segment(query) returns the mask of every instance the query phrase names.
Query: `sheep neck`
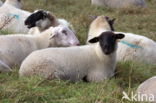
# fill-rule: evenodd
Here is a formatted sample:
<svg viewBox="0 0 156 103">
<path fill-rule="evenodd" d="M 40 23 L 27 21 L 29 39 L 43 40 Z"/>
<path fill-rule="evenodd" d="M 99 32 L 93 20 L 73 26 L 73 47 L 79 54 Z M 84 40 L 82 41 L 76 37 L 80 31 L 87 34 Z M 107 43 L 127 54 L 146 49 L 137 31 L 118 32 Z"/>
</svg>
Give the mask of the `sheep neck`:
<svg viewBox="0 0 156 103">
<path fill-rule="evenodd" d="M 98 58 L 102 61 L 106 60 L 115 59 L 116 57 L 116 50 L 112 53 L 108 55 L 104 54 L 104 52 L 103 52 L 101 47 L 99 43 L 94 44 L 97 45 L 95 47 L 95 51 Z"/>
<path fill-rule="evenodd" d="M 43 29 L 43 27 L 39 27 L 39 31 L 43 32 L 45 30 L 52 26 L 53 27 L 55 27 L 59 25 L 58 21 L 55 19 L 53 21 L 49 19 L 45 20 L 47 21 L 46 26 L 45 25 Z"/>
<path fill-rule="evenodd" d="M 38 49 L 41 49 L 49 47 L 50 43 L 50 33 L 47 31 L 44 32 L 40 34 L 36 34 L 35 38 L 36 40 L 36 42 Z"/>
</svg>

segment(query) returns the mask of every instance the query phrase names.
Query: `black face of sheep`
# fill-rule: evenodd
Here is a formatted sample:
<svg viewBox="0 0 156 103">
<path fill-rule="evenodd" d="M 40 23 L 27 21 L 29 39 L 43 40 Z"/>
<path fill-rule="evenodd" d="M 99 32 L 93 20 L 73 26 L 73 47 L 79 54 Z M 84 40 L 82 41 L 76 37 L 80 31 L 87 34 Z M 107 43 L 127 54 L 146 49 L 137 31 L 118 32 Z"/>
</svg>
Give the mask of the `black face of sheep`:
<svg viewBox="0 0 156 103">
<path fill-rule="evenodd" d="M 46 16 L 48 15 L 47 12 L 46 12 L 43 10 L 39 10 L 36 12 L 31 14 L 25 21 L 25 26 L 26 24 L 28 28 L 30 28 L 35 27 L 37 22 L 40 20 L 43 20 L 48 17 Z"/>
<path fill-rule="evenodd" d="M 89 41 L 90 43 L 94 43 L 99 42 L 100 45 L 102 50 L 104 53 L 104 54 L 108 55 L 112 53 L 116 50 L 117 39 L 121 39 L 124 38 L 124 34 L 115 34 L 112 32 L 103 32 L 101 35 L 90 40 Z"/>
</svg>

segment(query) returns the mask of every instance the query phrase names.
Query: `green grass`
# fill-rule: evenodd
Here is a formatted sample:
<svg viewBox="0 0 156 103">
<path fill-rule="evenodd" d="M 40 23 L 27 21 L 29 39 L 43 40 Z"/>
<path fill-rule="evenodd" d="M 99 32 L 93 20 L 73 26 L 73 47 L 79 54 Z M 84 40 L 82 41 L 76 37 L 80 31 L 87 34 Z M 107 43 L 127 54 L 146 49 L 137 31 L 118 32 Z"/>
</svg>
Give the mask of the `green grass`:
<svg viewBox="0 0 156 103">
<path fill-rule="evenodd" d="M 117 67 L 116 76 L 108 80 L 98 83 L 85 83 L 81 81 L 76 83 L 71 83 L 67 81 L 53 80 L 44 80 L 38 77 L 26 78 L 18 78 L 18 68 L 14 69 L 13 73 L 4 74 L 0 74 L 0 103 L 138 103 L 136 102 L 131 102 L 126 100 L 122 100 L 122 90 L 130 94 L 132 90 L 135 91 L 139 84 L 148 78 L 154 76 L 156 73 L 156 67 L 148 65 L 130 62 L 123 63 L 118 63 Z M 148 8 L 144 9 L 139 9 L 138 11 L 135 7 L 133 10 L 113 10 L 106 8 L 98 7 L 94 6 L 90 6 L 90 0 L 49 0 L 47 5 L 45 5 L 44 0 L 23 0 L 24 4 L 24 9 L 32 11 L 36 9 L 43 9 L 48 10 L 53 12 L 57 17 L 66 19 L 72 23 L 82 44 L 85 43 L 90 22 L 93 21 L 89 17 L 89 15 L 105 15 L 117 18 L 115 25 L 116 31 L 120 31 L 131 32 L 138 34 L 144 35 L 156 41 L 156 28 L 155 30 L 156 24 L 156 8 L 154 0 L 150 0 L 146 3 Z M 8 32 L 1 32 L 5 34 Z"/>
</svg>

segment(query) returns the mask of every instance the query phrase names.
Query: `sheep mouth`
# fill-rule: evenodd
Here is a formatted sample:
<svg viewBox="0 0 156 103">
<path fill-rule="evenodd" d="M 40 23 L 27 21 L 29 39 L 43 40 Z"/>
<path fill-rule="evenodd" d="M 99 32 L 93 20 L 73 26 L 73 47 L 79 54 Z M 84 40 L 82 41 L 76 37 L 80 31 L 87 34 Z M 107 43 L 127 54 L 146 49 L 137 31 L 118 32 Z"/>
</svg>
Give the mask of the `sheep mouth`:
<svg viewBox="0 0 156 103">
<path fill-rule="evenodd" d="M 29 29 L 35 27 L 37 25 L 27 25 L 27 29 L 28 27 Z"/>
</svg>

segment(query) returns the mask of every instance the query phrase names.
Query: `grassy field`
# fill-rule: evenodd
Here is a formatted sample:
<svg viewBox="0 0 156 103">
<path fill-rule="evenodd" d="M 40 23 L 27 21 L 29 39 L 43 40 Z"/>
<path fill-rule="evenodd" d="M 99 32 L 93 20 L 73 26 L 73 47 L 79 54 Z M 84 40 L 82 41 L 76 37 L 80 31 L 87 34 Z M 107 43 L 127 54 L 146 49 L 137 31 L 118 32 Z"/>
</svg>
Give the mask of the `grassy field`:
<svg viewBox="0 0 156 103">
<path fill-rule="evenodd" d="M 138 103 L 125 100 L 122 100 L 122 95 L 123 97 L 122 91 L 126 91 L 129 95 L 132 91 L 136 92 L 135 91 L 139 84 L 148 78 L 154 76 L 156 73 L 156 67 L 148 65 L 130 62 L 123 63 L 118 63 L 117 67 L 116 76 L 108 80 L 98 83 L 85 83 L 81 81 L 76 83 L 71 83 L 67 81 L 53 80 L 44 80 L 38 77 L 26 78 L 18 78 L 18 68 L 14 69 L 13 73 L 4 74 L 0 74 L 0 103 Z M 43 9 L 48 10 L 53 12 L 57 17 L 66 19 L 72 23 L 77 33 L 78 37 L 81 42 L 81 45 L 85 43 L 90 22 L 92 22 L 88 15 L 104 15 L 109 16 L 116 19 L 115 27 L 116 31 L 132 32 L 138 34 L 144 35 L 156 41 L 156 2 L 153 0 L 148 0 L 147 5 L 148 8 L 144 9 L 123 10 L 113 10 L 106 8 L 91 6 L 89 0 L 49 0 L 46 6 L 44 0 L 23 0 L 24 4 L 24 9 L 31 11 L 38 9 Z"/>
</svg>

